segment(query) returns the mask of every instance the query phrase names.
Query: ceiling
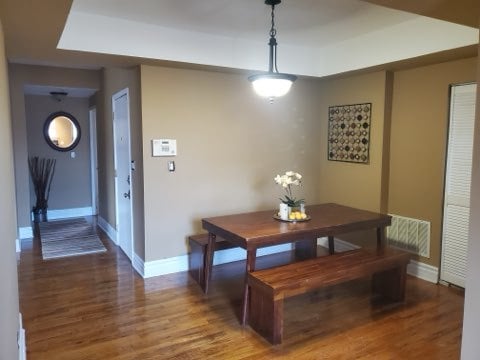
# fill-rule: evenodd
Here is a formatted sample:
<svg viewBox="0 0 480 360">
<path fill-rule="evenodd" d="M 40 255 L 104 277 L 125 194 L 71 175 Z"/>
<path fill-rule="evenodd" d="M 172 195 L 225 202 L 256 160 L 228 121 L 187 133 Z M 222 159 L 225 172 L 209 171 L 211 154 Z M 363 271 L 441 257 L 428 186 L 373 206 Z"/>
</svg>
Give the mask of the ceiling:
<svg viewBox="0 0 480 360">
<path fill-rule="evenodd" d="M 268 33 L 270 24 L 270 9 L 260 0 L 79 0 L 69 1 L 47 0 L 0 0 L 0 14 L 4 28 L 7 56 L 10 62 L 85 68 L 99 68 L 103 66 L 128 66 L 141 63 L 188 67 L 207 67 L 249 72 L 266 70 Z M 322 77 L 390 64 L 410 63 L 412 59 L 433 59 L 432 54 L 440 54 L 446 59 L 476 55 L 476 45 L 478 41 L 478 28 L 474 27 L 480 14 L 480 6 L 477 0 L 437 0 L 306 0 L 284 0 L 276 9 L 279 70 L 305 76 Z"/>
</svg>

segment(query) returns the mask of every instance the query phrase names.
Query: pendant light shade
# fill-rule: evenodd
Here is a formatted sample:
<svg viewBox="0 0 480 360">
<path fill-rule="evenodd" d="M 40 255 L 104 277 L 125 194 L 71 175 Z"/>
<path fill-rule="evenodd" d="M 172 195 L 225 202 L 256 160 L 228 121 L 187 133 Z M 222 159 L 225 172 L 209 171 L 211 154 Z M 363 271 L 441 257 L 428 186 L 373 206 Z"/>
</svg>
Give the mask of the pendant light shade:
<svg viewBox="0 0 480 360">
<path fill-rule="evenodd" d="M 275 73 L 270 74 L 260 74 L 249 77 L 255 91 L 259 96 L 266 97 L 271 99 L 283 96 L 288 93 L 292 85 L 296 78 L 295 76 L 287 74 Z"/>
<path fill-rule="evenodd" d="M 288 93 L 293 83 L 297 77 L 291 74 L 279 73 L 277 67 L 277 46 L 274 13 L 275 5 L 281 4 L 281 0 L 265 0 L 265 4 L 271 6 L 271 24 L 269 46 L 269 67 L 268 72 L 253 75 L 248 78 L 252 84 L 255 91 L 259 96 L 266 97 L 272 102 L 277 97 L 283 96 Z"/>
</svg>

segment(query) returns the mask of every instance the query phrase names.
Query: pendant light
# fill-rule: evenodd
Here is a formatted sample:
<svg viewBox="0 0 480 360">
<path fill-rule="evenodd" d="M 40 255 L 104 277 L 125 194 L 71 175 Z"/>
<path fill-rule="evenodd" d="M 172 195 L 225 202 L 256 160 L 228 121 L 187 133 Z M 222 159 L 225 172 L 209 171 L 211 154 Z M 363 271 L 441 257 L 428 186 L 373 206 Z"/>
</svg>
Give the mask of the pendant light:
<svg viewBox="0 0 480 360">
<path fill-rule="evenodd" d="M 273 102 L 274 98 L 285 95 L 290 89 L 292 84 L 297 78 L 295 75 L 279 73 L 277 67 L 277 47 L 275 23 L 275 19 L 274 15 L 275 5 L 281 4 L 281 0 L 265 0 L 265 4 L 271 6 L 271 24 L 269 46 L 269 65 L 268 72 L 252 75 L 247 79 L 251 82 L 256 93 L 260 96 L 269 98 L 270 102 Z"/>
</svg>

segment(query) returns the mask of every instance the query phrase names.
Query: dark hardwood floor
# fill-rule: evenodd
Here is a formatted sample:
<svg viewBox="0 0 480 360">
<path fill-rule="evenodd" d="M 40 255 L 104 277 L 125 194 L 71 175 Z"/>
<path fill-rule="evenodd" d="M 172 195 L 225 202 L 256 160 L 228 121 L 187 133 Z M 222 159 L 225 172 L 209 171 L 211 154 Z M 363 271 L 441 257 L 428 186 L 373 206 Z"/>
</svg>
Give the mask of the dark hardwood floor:
<svg viewBox="0 0 480 360">
<path fill-rule="evenodd" d="M 356 281 L 289 300 L 285 303 L 285 335 L 283 345 L 272 346 L 249 327 L 239 325 L 244 263 L 240 262 L 216 266 L 213 273 L 212 287 L 208 296 L 204 296 L 199 287 L 185 272 L 143 280 L 132 268 L 126 256 L 99 231 L 109 252 L 47 261 L 42 261 L 39 239 L 23 241 L 19 264 L 20 305 L 26 331 L 28 359 L 305 359 L 459 359 L 464 297 L 461 290 L 439 286 L 411 277 L 407 279 L 406 303 L 396 305 L 377 303 L 370 298 L 370 284 L 368 280 Z M 289 261 L 289 253 L 258 259 L 259 268 Z"/>
</svg>

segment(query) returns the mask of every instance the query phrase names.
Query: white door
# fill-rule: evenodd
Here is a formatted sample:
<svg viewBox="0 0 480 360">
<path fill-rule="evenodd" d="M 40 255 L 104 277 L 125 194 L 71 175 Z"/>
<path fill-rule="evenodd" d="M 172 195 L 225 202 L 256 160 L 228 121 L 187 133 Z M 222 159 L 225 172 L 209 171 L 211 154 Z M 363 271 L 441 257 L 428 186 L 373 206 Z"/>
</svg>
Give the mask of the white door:
<svg viewBox="0 0 480 360">
<path fill-rule="evenodd" d="M 91 182 L 92 204 L 92 215 L 98 215 L 98 175 L 97 152 L 97 143 L 96 120 L 96 108 L 89 109 L 90 134 L 90 141 L 91 173 Z"/>
<path fill-rule="evenodd" d="M 442 255 L 440 279 L 449 283 L 465 287 L 470 205 L 470 192 L 474 127 L 476 94 L 476 84 L 452 86 L 450 106 L 450 119 L 446 169 L 444 203 L 444 214 L 442 244 Z"/>
<path fill-rule="evenodd" d="M 133 249 L 132 226 L 131 187 L 131 168 L 129 110 L 129 97 L 128 88 L 112 95 L 113 113 L 115 172 L 116 220 L 117 242 L 120 247 L 128 257 L 132 260 Z"/>
</svg>

